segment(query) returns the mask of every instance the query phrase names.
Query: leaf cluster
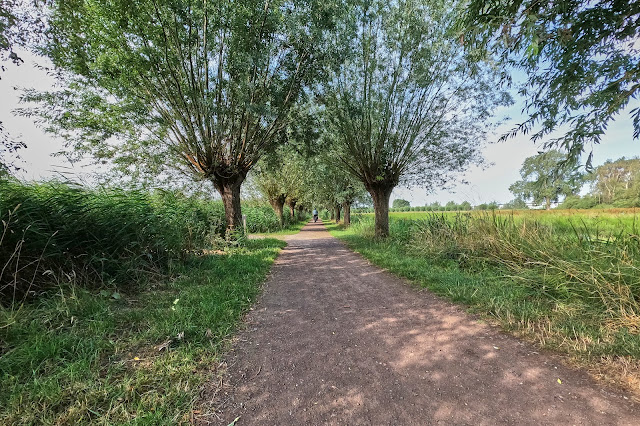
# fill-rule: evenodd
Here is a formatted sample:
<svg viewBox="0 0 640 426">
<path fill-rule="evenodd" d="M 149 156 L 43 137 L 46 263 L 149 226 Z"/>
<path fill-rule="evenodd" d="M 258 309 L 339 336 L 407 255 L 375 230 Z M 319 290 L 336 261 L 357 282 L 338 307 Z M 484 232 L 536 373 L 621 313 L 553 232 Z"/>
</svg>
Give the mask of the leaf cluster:
<svg viewBox="0 0 640 426">
<path fill-rule="evenodd" d="M 485 48 L 501 57 L 505 64 L 527 72 L 528 78 L 519 91 L 527 99 L 525 108 L 530 117 L 502 138 L 510 137 L 520 133 L 532 133 L 533 141 L 544 141 L 544 148 L 560 147 L 565 149 L 572 160 L 576 162 L 589 143 L 598 143 L 610 122 L 636 98 L 640 88 L 640 47 L 637 43 L 640 23 L 640 3 L 625 1 L 571 1 L 549 2 L 533 0 L 513 0 L 494 2 L 470 0 L 465 19 L 468 46 L 474 49 Z M 636 107 L 631 110 L 634 126 L 634 138 L 640 137 L 640 109 Z M 560 136 L 552 136 L 555 130 L 562 131 Z M 586 165 L 591 167 L 591 154 Z"/>
</svg>

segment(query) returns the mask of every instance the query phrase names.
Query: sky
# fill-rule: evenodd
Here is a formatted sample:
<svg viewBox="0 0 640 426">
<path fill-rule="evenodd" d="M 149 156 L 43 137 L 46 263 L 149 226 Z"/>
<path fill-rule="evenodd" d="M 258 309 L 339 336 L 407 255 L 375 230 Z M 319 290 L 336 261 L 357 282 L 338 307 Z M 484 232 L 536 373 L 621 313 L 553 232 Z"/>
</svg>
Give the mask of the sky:
<svg viewBox="0 0 640 426">
<path fill-rule="evenodd" d="M 19 66 L 6 64 L 6 71 L 0 74 L 0 120 L 13 136 L 19 135 L 28 146 L 19 153 L 23 159 L 16 164 L 23 169 L 17 175 L 24 180 L 42 180 L 62 175 L 78 181 L 90 181 L 95 170 L 88 162 L 72 165 L 63 157 L 51 157 L 53 153 L 60 151 L 63 147 L 62 141 L 46 133 L 29 118 L 12 116 L 11 110 L 21 106 L 18 101 L 21 92 L 15 87 L 31 87 L 42 90 L 51 88 L 54 80 L 33 65 L 36 61 L 43 66 L 43 60 L 24 53 L 25 63 Z M 451 200 L 459 203 L 467 200 L 473 205 L 491 202 L 505 203 L 514 198 L 507 188 L 520 178 L 519 169 L 526 158 L 537 154 L 538 149 L 526 135 L 520 135 L 505 142 L 493 143 L 501 133 L 514 127 L 522 118 L 521 112 L 523 105 L 522 99 L 516 98 L 515 104 L 508 108 L 504 108 L 497 113 L 498 118 L 507 116 L 512 118 L 499 127 L 489 139 L 483 153 L 490 166 L 485 168 L 471 167 L 463 177 L 469 184 L 455 184 L 451 191 L 438 191 L 427 194 L 424 189 L 417 187 L 409 188 L 399 187 L 394 190 L 391 199 L 402 198 L 410 201 L 412 206 L 420 206 L 437 201 L 443 204 Z M 609 159 L 640 156 L 640 141 L 632 139 L 633 127 L 629 112 L 632 108 L 640 106 L 640 101 L 635 101 L 609 127 L 600 144 L 593 146 L 593 165 L 597 166 Z"/>
</svg>

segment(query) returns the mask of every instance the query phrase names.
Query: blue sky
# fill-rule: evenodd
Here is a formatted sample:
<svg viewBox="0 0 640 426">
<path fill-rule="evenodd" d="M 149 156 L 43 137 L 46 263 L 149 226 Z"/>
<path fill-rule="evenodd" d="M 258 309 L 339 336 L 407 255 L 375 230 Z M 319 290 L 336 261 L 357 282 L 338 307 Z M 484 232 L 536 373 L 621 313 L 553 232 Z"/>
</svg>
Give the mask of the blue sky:
<svg viewBox="0 0 640 426">
<path fill-rule="evenodd" d="M 21 136 L 29 147 L 20 153 L 24 161 L 18 164 L 25 169 L 19 174 L 23 179 L 40 180 L 56 176 L 61 173 L 83 179 L 83 175 L 95 172 L 94 168 L 79 164 L 73 166 L 62 157 L 52 158 L 51 154 L 62 149 L 62 142 L 43 132 L 29 118 L 13 117 L 10 111 L 18 106 L 19 91 L 14 90 L 14 86 L 33 87 L 40 89 L 50 88 L 53 82 L 44 72 L 35 68 L 31 57 L 24 55 L 26 63 L 18 67 L 8 64 L 0 82 L 0 119 L 12 134 Z M 438 191 L 429 195 L 420 187 L 408 188 L 397 188 L 392 195 L 392 199 L 401 198 L 409 200 L 413 206 L 423 205 L 437 201 L 443 204 L 450 200 L 458 202 L 467 201 L 475 205 L 484 202 L 497 201 L 503 204 L 514 197 L 508 190 L 509 185 L 519 179 L 519 170 L 524 159 L 537 153 L 538 149 L 526 136 L 521 135 L 502 143 L 489 143 L 483 151 L 486 159 L 493 165 L 483 170 L 477 167 L 470 168 L 464 178 L 469 181 L 468 185 L 456 185 L 452 191 Z M 629 113 L 632 108 L 640 106 L 640 101 L 635 101 L 609 127 L 600 145 L 593 146 L 593 162 L 596 166 L 603 163 L 608 159 L 616 159 L 624 156 L 629 157 L 640 156 L 640 141 L 632 139 L 633 128 Z M 518 121 L 523 105 L 522 99 L 516 98 L 514 105 L 499 112 L 499 116 L 509 116 L 513 118 L 500 127 L 489 141 L 496 140 L 501 133 L 513 127 Z"/>
</svg>

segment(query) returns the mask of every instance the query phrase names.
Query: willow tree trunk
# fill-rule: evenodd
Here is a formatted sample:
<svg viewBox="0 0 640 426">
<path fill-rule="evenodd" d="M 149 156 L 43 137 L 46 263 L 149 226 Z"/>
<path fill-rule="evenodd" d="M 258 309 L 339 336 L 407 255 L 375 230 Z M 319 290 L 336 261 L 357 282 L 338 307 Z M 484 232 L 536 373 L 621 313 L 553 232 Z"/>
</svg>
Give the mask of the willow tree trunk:
<svg viewBox="0 0 640 426">
<path fill-rule="evenodd" d="M 335 222 L 338 223 L 340 222 L 341 218 L 341 211 L 340 206 L 341 205 L 337 204 L 335 206 Z"/>
<path fill-rule="evenodd" d="M 350 225 L 350 207 L 351 203 L 349 202 L 344 202 L 342 206 L 343 212 L 343 225 L 348 226 Z"/>
<path fill-rule="evenodd" d="M 278 218 L 281 227 L 285 226 L 284 225 L 284 221 L 283 210 L 285 202 L 285 197 L 286 196 L 282 195 L 278 197 L 270 200 L 270 203 L 276 214 Z"/>
<path fill-rule="evenodd" d="M 290 210 L 291 220 L 294 221 L 295 221 L 295 209 L 296 201 L 289 201 L 288 204 Z"/>
<path fill-rule="evenodd" d="M 232 231 L 238 229 L 242 229 L 242 217 L 240 199 L 240 189 L 245 176 L 241 175 L 234 175 L 230 177 L 218 178 L 214 178 L 213 181 L 215 187 L 221 195 L 224 207 L 227 229 Z"/>
<path fill-rule="evenodd" d="M 548 198 L 543 199 L 545 200 L 545 208 L 546 210 L 550 210 L 551 208 L 551 200 L 552 199 Z"/>
<path fill-rule="evenodd" d="M 389 200 L 394 186 L 377 184 L 378 185 L 370 185 L 367 189 L 372 197 L 374 206 L 375 222 L 375 237 L 382 238 L 389 236 Z"/>
</svg>

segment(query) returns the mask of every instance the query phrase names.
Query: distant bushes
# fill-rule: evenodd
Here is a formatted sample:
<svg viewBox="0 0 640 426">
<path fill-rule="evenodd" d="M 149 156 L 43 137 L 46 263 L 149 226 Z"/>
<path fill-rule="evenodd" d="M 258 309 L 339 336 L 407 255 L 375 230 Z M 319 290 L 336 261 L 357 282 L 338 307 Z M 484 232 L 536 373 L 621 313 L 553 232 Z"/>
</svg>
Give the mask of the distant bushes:
<svg viewBox="0 0 640 426">
<path fill-rule="evenodd" d="M 0 216 L 2 223 L 0 238 L 0 302 L 6 302 L 41 292 L 60 280 L 77 282 L 86 285 L 106 284 L 131 285 L 152 275 L 168 271 L 173 261 L 181 259 L 189 251 L 210 247 L 225 231 L 224 209 L 221 203 L 200 200 L 169 192 L 126 191 L 117 189 L 90 190 L 82 187 L 59 183 L 25 184 L 10 180 L 0 180 Z M 264 232 L 280 228 L 276 216 L 269 207 L 244 207 L 250 232 Z"/>
</svg>

